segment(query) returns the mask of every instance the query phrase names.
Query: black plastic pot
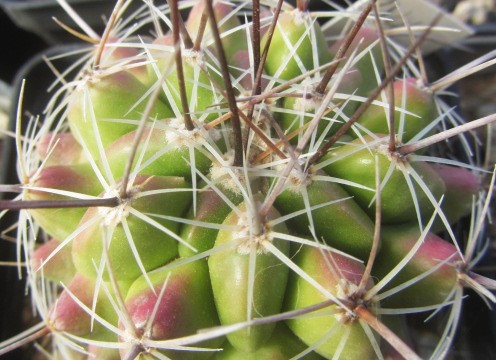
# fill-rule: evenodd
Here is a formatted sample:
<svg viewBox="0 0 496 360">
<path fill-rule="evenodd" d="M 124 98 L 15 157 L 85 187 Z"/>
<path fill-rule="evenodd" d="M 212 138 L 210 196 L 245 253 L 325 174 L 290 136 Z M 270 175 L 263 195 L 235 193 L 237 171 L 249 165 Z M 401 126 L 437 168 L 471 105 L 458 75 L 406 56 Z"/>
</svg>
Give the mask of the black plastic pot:
<svg viewBox="0 0 496 360">
<path fill-rule="evenodd" d="M 73 42 L 76 38 L 60 27 L 53 19 L 54 17 L 66 25 L 74 29 L 78 29 L 77 25 L 55 0 L 0 0 L 0 5 L 18 27 L 27 31 L 35 33 L 49 44 L 55 44 Z M 69 4 L 88 24 L 94 30 L 98 32 L 103 28 L 104 24 L 103 17 L 110 14 L 115 3 L 115 0 L 66 0 Z"/>
</svg>

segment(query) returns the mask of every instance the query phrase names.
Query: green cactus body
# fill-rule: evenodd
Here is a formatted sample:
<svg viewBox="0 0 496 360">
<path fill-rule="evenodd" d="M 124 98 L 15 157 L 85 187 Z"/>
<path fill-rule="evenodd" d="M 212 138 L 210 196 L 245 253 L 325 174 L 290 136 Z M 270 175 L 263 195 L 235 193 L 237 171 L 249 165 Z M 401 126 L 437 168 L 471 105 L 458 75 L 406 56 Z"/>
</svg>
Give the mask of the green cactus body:
<svg viewBox="0 0 496 360">
<path fill-rule="evenodd" d="M 198 175 L 192 172 L 192 164 L 194 164 L 194 169 L 203 174 L 207 173 L 211 165 L 211 159 L 198 149 L 201 145 L 207 141 L 201 131 L 193 134 L 182 129 L 175 129 L 169 122 L 165 123 L 158 123 L 152 128 L 146 130 L 142 136 L 142 140 L 138 146 L 137 151 L 138 156 L 135 159 L 132 170 L 138 169 L 140 174 L 163 176 L 181 176 L 189 179 Z M 128 161 L 133 151 L 133 144 L 137 131 L 133 131 L 124 135 L 109 145 L 106 151 L 106 156 L 115 179 L 123 176 Z"/>
<path fill-rule="evenodd" d="M 154 215 L 182 216 L 190 204 L 192 195 L 184 179 L 176 177 L 158 177 L 142 176 L 139 182 L 135 183 L 137 193 L 148 191 L 170 189 L 177 189 L 177 192 L 166 192 L 134 199 L 130 204 L 123 204 L 121 208 L 113 209 L 107 212 L 94 208 L 90 208 L 83 217 L 82 222 L 84 229 L 74 240 L 72 255 L 75 265 L 79 272 L 90 277 L 96 277 L 95 264 L 100 264 L 103 258 L 104 245 L 107 249 L 108 259 L 119 279 L 129 281 L 134 279 L 141 274 L 140 262 L 145 270 L 151 270 L 168 262 L 177 256 L 177 240 L 171 234 L 178 234 L 179 224 L 171 220 L 158 218 L 154 219 L 156 224 L 147 222 L 134 214 L 132 209 L 137 212 L 150 215 L 153 219 Z M 168 229 L 170 234 L 166 234 L 159 226 Z M 132 248 L 135 247 L 139 257 L 138 260 Z M 108 234 L 103 229 L 109 229 Z"/>
<path fill-rule="evenodd" d="M 88 355 L 87 359 L 89 360 L 91 358 L 96 358 L 102 360 L 120 360 L 121 358 L 118 350 L 116 349 L 106 348 L 97 346 L 93 344 L 88 346 Z"/>
<path fill-rule="evenodd" d="M 37 247 L 31 256 L 30 263 L 31 269 L 39 274 L 43 274 L 43 277 L 49 280 L 66 284 L 72 279 L 76 272 L 75 266 L 72 261 L 70 246 L 62 246 L 59 240 L 55 239 L 51 239 Z"/>
<path fill-rule="evenodd" d="M 395 120 L 394 129 L 401 141 L 405 143 L 409 141 L 419 133 L 428 127 L 437 117 L 437 112 L 433 94 L 430 89 L 423 88 L 416 84 L 416 78 L 408 78 L 399 80 L 393 82 L 395 105 L 396 109 L 394 113 Z M 389 114 L 388 105 L 384 104 L 384 106 L 374 105 L 367 109 L 363 115 L 359 118 L 358 123 L 366 129 L 375 133 L 388 133 L 389 129 Z M 426 135 L 432 134 L 433 130 L 429 130 Z M 352 134 L 357 134 L 354 132 L 349 132 Z"/>
<path fill-rule="evenodd" d="M 356 51 L 355 57 L 352 64 L 362 75 L 361 86 L 356 89 L 356 94 L 362 96 L 367 96 L 369 92 L 379 85 L 382 76 L 384 71 L 384 63 L 379 43 L 380 37 L 378 33 L 375 29 L 363 26 L 358 31 L 347 51 L 344 55 L 344 58 L 348 58 Z M 332 57 L 335 58 L 340 48 L 346 40 L 344 38 L 340 38 L 329 47 L 329 51 Z"/>
<path fill-rule="evenodd" d="M 146 106 L 147 100 L 142 98 L 148 90 L 143 84 L 132 75 L 124 72 L 118 72 L 111 75 L 101 76 L 95 73 L 94 78 L 83 79 L 83 84 L 79 85 L 71 95 L 68 112 L 68 118 L 71 129 L 77 140 L 86 146 L 91 154 L 96 159 L 100 159 L 100 151 L 99 142 L 104 148 L 121 136 L 136 129 Z M 158 100 L 154 105 L 150 115 L 150 119 L 156 119 L 171 118 L 173 114 L 169 107 Z"/>
<path fill-rule="evenodd" d="M 322 340 L 322 344 L 314 351 L 328 359 L 336 355 L 340 348 L 340 342 L 344 341 L 345 345 L 339 355 L 339 359 L 372 359 L 376 357 L 370 341 L 360 324 L 347 317 L 345 310 L 333 305 L 309 314 L 294 317 L 286 321 L 289 327 L 303 342 L 310 346 Z M 363 269 L 361 264 L 353 260 L 315 248 L 303 247 L 294 258 L 295 263 L 323 288 L 337 298 L 347 292 L 352 293 L 359 283 Z M 292 274 L 288 282 L 287 296 L 285 300 L 285 309 L 290 310 L 295 310 L 318 304 L 328 299 L 322 291 L 316 288 L 301 277 Z"/>
<path fill-rule="evenodd" d="M 328 245 L 346 252 L 365 260 L 372 244 L 374 225 L 368 216 L 339 184 L 322 181 L 313 181 L 309 184 L 304 184 L 308 198 L 309 207 L 318 207 L 310 211 L 313 228 L 317 237 L 324 240 Z M 290 214 L 307 209 L 304 197 L 299 187 L 294 188 L 288 187 L 278 197 L 275 203 L 276 208 L 283 214 Z M 308 230 L 311 223 L 307 212 L 288 219 L 289 226 L 307 235 L 312 235 Z M 329 205 L 318 206 L 329 202 Z"/>
<path fill-rule="evenodd" d="M 123 67 L 122 71 L 128 73 L 136 78 L 146 86 L 152 85 L 145 63 L 146 59 L 138 48 L 130 47 L 123 47 L 118 45 L 120 39 L 116 38 L 111 38 L 106 44 L 101 56 L 100 63 L 100 67 L 105 68 L 110 68 Z"/>
<path fill-rule="evenodd" d="M 299 358 L 307 360 L 320 360 L 323 358 L 314 352 L 311 352 L 301 357 L 300 357 L 302 353 L 306 353 L 307 347 L 283 324 L 278 324 L 271 337 L 267 342 L 254 352 L 243 352 L 236 349 L 229 342 L 223 343 L 223 351 L 217 354 L 214 359 L 217 360 L 256 360 L 261 359 L 280 360 L 284 360 L 299 356 Z"/>
<path fill-rule="evenodd" d="M 177 338 L 182 336 L 193 335 L 200 329 L 217 326 L 219 322 L 215 309 L 206 261 L 198 261 L 182 264 L 178 264 L 179 259 L 176 263 L 172 263 L 169 270 L 159 270 L 148 274 L 149 280 L 153 286 L 153 290 L 144 276 L 139 277 L 130 287 L 126 297 L 126 307 L 136 328 L 143 332 L 148 325 L 150 330 L 147 336 L 153 340 L 164 340 Z M 178 351 L 163 349 L 161 353 L 174 359 L 209 359 L 215 354 L 211 351 Z M 197 344 L 198 347 L 217 348 L 225 341 L 222 337 Z M 125 356 L 127 349 L 123 349 L 121 354 Z M 121 323 L 121 327 L 125 328 L 125 324 Z"/>
<path fill-rule="evenodd" d="M 436 174 L 440 176 L 445 184 L 446 190 L 443 200 L 441 204 L 441 208 L 448 222 L 452 225 L 465 216 L 468 216 L 472 210 L 472 205 L 474 200 L 481 191 L 480 177 L 468 169 L 439 164 L 434 164 L 432 167 Z M 437 217 L 431 227 L 431 232 L 437 232 L 445 229 L 446 225 Z"/>
<path fill-rule="evenodd" d="M 326 164 L 321 168 L 331 176 L 343 179 L 362 186 L 344 185 L 346 189 L 369 215 L 374 216 L 376 210 L 372 203 L 376 193 L 367 189 L 375 189 L 375 169 L 376 165 L 375 156 L 378 156 L 380 177 L 382 182 L 381 198 L 382 202 L 381 217 L 383 223 L 398 223 L 416 221 L 417 217 L 416 207 L 418 206 L 421 216 L 429 217 L 433 211 L 433 201 L 437 202 L 445 192 L 445 185 L 443 181 L 427 163 L 419 162 L 408 163 L 408 160 L 399 159 L 395 160 L 391 158 L 380 149 L 386 150 L 385 145 L 376 145 L 364 144 L 360 138 L 351 143 L 335 149 L 326 154 L 321 163 Z M 426 193 L 417 182 L 421 181 L 428 185 L 430 194 Z M 417 180 L 411 175 L 414 171 L 421 180 Z M 413 196 L 409 181 L 412 185 L 414 194 Z"/>
<path fill-rule="evenodd" d="M 21 210 L 17 224 L 0 235 L 17 241 L 19 269 L 25 276 L 33 306 L 42 321 L 18 337 L 0 342 L 0 356 L 34 338 L 45 356 L 58 360 L 156 360 L 241 360 L 332 359 L 361 360 L 404 357 L 410 360 L 447 357 L 468 286 L 494 303 L 494 281 L 473 272 L 487 244 L 485 229 L 493 184 L 487 179 L 475 126 L 488 123 L 493 117 L 465 123 L 444 101 L 445 85 L 480 66 L 473 65 L 437 81 L 415 67 L 424 57 L 409 45 L 398 45 L 397 36 L 411 31 L 420 40 L 422 26 L 409 28 L 407 13 L 397 29 L 397 12 L 385 11 L 383 2 L 377 2 L 378 14 L 372 1 L 361 1 L 347 7 L 326 2 L 296 1 L 296 6 L 278 1 L 144 1 L 129 17 L 131 1 L 117 1 L 114 13 L 105 15 L 105 34 L 94 34 L 81 18 L 74 19 L 81 29 L 73 31 L 92 44 L 68 69 L 58 69 L 53 93 L 41 116 L 24 125 L 24 109 L 16 118 L 19 184 L 0 185 L 0 192 L 18 193 L 15 200 L 0 200 L 0 221 L 7 211 Z M 431 330 L 443 329 L 432 353 L 424 354 L 415 337 Z M 428 323 L 411 319 L 410 313 L 424 312 L 426 319 L 432 309 L 449 315 L 431 317 Z M 394 89 L 394 129 L 390 129 L 388 91 Z M 454 240 L 446 243 L 440 236 L 447 229 Z M 457 231 L 465 222 L 470 215 L 470 230 Z M 378 21 L 388 22 L 381 33 Z"/>
<path fill-rule="evenodd" d="M 115 334 L 100 323 L 100 319 L 112 324 L 116 324 L 118 316 L 112 304 L 113 298 L 116 295 L 111 291 L 107 295 L 103 289 L 97 287 L 94 280 L 80 274 L 76 274 L 58 298 L 50 312 L 48 320 L 52 327 L 58 331 L 63 331 L 78 336 L 86 336 L 94 340 L 111 341 L 115 340 Z M 90 313 L 94 303 L 95 305 L 94 311 L 98 316 L 99 320 L 95 320 Z M 130 284 L 120 283 L 121 290 L 125 292 Z M 80 303 L 84 304 L 85 309 L 79 304 Z M 97 296 L 97 301 L 95 302 L 94 296 Z"/>
<path fill-rule="evenodd" d="M 272 38 L 265 66 L 267 74 L 282 80 L 289 80 L 319 65 L 323 65 L 331 61 L 331 57 L 327 50 L 325 39 L 320 27 L 314 21 L 308 13 L 297 10 L 285 12 L 280 14 L 275 32 Z M 262 48 L 267 40 L 265 37 L 261 44 Z"/>
<path fill-rule="evenodd" d="M 48 168 L 50 166 L 67 165 L 73 165 L 83 163 L 87 163 L 87 160 L 84 155 L 83 150 L 79 143 L 77 142 L 72 133 L 69 132 L 65 133 L 49 133 L 42 137 L 36 146 L 36 150 L 41 159 L 45 159 L 45 164 Z"/>
<path fill-rule="evenodd" d="M 191 246 L 187 246 L 183 243 L 179 243 L 178 247 L 179 255 L 183 257 L 191 256 L 211 249 L 215 243 L 219 229 L 209 227 L 213 224 L 222 224 L 226 218 L 232 211 L 230 204 L 223 199 L 214 189 L 201 189 L 198 195 L 196 208 L 191 208 L 187 216 L 187 218 L 204 223 L 204 227 L 200 224 L 196 225 L 186 224 L 181 228 L 180 235 L 183 240 Z M 242 197 L 227 190 L 223 192 L 235 207 L 242 202 Z"/>
<path fill-rule="evenodd" d="M 24 195 L 25 200 L 73 200 L 82 194 L 88 196 L 97 196 L 102 190 L 102 186 L 99 182 L 91 167 L 87 162 L 81 164 L 64 166 L 60 165 L 47 167 L 42 170 L 33 181 L 32 186 L 39 190 L 27 188 Z M 30 214 L 34 217 L 47 234 L 55 238 L 60 239 L 65 239 L 76 230 L 86 210 L 85 208 L 74 208 L 64 209 L 57 208 L 53 209 L 36 209 L 30 210 Z"/>
<path fill-rule="evenodd" d="M 454 289 L 458 286 L 458 275 L 457 266 L 461 264 L 459 255 L 455 246 L 432 233 L 428 233 L 423 240 L 417 251 L 405 267 L 389 282 L 384 290 L 389 290 L 423 274 L 428 275 L 397 293 L 383 299 L 381 303 L 386 307 L 414 307 L 431 306 L 445 302 Z M 392 226 L 383 228 L 383 241 L 382 248 L 377 261 L 374 265 L 374 272 L 379 278 L 383 277 L 410 252 L 417 242 L 421 235 L 418 228 L 410 226 Z M 426 272 L 438 267 L 431 275 Z"/>
<path fill-rule="evenodd" d="M 250 222 L 252 216 L 242 203 L 239 207 L 243 218 L 232 212 L 222 224 L 238 226 L 239 231 L 220 231 L 215 242 L 214 248 L 232 244 L 232 246 L 211 255 L 208 261 L 214 296 L 221 323 L 224 325 L 247 321 L 256 318 L 276 314 L 280 311 L 284 297 L 288 270 L 275 255 L 267 251 L 263 246 L 263 241 L 271 241 L 286 257 L 289 253 L 289 242 L 270 238 L 270 233 L 258 235 L 249 233 L 253 230 Z M 253 326 L 227 335 L 229 341 L 236 349 L 246 352 L 254 352 L 269 339 L 274 329 L 274 324 Z M 253 279 L 254 284 L 250 284 L 250 262 L 252 258 L 254 262 Z M 276 218 L 277 213 L 273 211 L 271 215 Z M 254 287 L 250 293 L 250 286 Z"/>
<path fill-rule="evenodd" d="M 231 60 L 236 52 L 240 50 L 245 50 L 247 44 L 246 29 L 243 28 L 241 23 L 233 8 L 230 4 L 221 2 L 213 2 L 213 8 L 219 31 L 222 35 L 221 39 L 227 60 Z M 202 16 L 205 10 L 205 1 L 198 1 L 191 9 L 185 25 L 193 39 L 197 38 Z M 203 37 L 205 45 L 213 42 L 210 25 L 208 24 Z"/>
<path fill-rule="evenodd" d="M 343 76 L 344 77 L 339 84 L 336 91 L 338 100 L 328 108 L 326 115 L 320 119 L 317 130 L 315 133 L 315 138 L 324 137 L 329 137 L 335 133 L 347 119 L 343 117 L 343 114 L 349 118 L 360 103 L 349 98 L 356 90 L 360 88 L 363 82 L 361 73 L 357 69 L 352 69 Z M 276 113 L 277 118 L 280 122 L 282 127 L 288 135 L 299 129 L 304 129 L 307 124 L 313 119 L 316 113 L 320 108 L 321 104 L 319 99 L 314 92 L 313 86 L 302 84 L 299 89 L 303 96 L 301 97 L 287 97 L 282 100 L 282 108 Z M 295 144 L 301 136 L 290 139 Z M 334 85 L 331 81 L 330 88 Z"/>
<path fill-rule="evenodd" d="M 206 123 L 215 119 L 223 112 L 215 106 L 222 98 L 217 94 L 213 80 L 218 83 L 218 78 L 213 71 L 209 71 L 204 61 L 206 61 L 201 53 L 193 51 L 183 55 L 183 68 L 185 81 L 186 93 L 189 100 L 189 109 L 198 123 Z M 177 71 L 175 69 L 165 78 L 170 91 L 170 97 L 169 102 L 175 104 L 182 112 Z"/>
</svg>

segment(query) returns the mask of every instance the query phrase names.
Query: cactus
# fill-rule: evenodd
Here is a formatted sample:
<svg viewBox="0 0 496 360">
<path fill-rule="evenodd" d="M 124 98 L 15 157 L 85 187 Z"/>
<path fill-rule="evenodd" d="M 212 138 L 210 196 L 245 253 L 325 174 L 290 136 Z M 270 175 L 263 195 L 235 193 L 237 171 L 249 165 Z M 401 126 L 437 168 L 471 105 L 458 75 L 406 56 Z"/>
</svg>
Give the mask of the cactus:
<svg viewBox="0 0 496 360">
<path fill-rule="evenodd" d="M 17 237 L 26 264 L 30 296 L 42 320 L 21 336 L 0 343 L 0 354 L 43 335 L 43 351 L 56 359 L 371 359 L 401 356 L 407 359 L 421 359 L 413 341 L 401 329 L 409 326 L 408 313 L 449 312 L 448 320 L 432 320 L 441 330 L 429 358 L 443 358 L 450 350 L 466 287 L 473 289 L 494 303 L 495 282 L 473 271 L 486 241 L 483 236 L 493 183 L 486 178 L 491 169 L 478 160 L 457 160 L 480 150 L 474 129 L 494 121 L 494 116 L 465 123 L 446 105 L 444 88 L 458 79 L 459 73 L 431 83 L 416 66 L 424 63 L 418 48 L 437 24 L 433 23 L 406 48 L 385 35 L 376 1 L 363 1 L 351 8 L 323 4 L 324 10 L 312 12 L 307 1 L 297 1 L 296 6 L 284 1 L 167 1 L 167 5 L 144 2 L 136 14 L 136 27 L 125 11 L 130 1 L 118 0 L 101 37 L 88 30 L 81 18 L 77 20 L 86 33 L 78 35 L 92 43 L 74 78 L 64 78 L 39 123 L 33 118 L 29 133 L 18 141 L 19 173 L 18 199 L 0 202 L 3 209 L 20 212 Z M 461 220 L 471 218 L 470 231 L 454 231 Z"/>
</svg>

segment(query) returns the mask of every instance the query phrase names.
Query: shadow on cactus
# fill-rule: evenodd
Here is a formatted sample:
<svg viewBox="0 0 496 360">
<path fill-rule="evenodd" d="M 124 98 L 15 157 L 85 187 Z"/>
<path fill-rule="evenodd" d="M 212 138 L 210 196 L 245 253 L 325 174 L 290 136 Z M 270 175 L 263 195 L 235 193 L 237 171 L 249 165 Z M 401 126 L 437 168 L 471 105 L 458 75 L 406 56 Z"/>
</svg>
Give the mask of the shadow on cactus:
<svg viewBox="0 0 496 360">
<path fill-rule="evenodd" d="M 73 79 L 57 72 L 57 88 L 41 120 L 32 117 L 27 134 L 16 133 L 20 184 L 6 185 L 5 190 L 19 192 L 16 200 L 0 202 L 2 210 L 20 212 L 16 234 L 33 304 L 39 314 L 39 323 L 17 337 L 0 343 L 0 354 L 44 337 L 43 353 L 57 359 L 361 359 L 394 358 L 420 359 L 409 316 L 419 313 L 430 319 L 422 326 L 439 329 L 429 358 L 441 358 L 450 352 L 467 286 L 490 302 L 496 302 L 494 281 L 474 272 L 485 248 L 484 227 L 488 217 L 494 180 L 489 178 L 493 169 L 475 160 L 464 164 L 455 152 L 437 150 L 445 142 L 465 150 L 464 159 L 481 148 L 474 130 L 493 122 L 494 116 L 465 122 L 445 104 L 446 87 L 460 78 L 459 72 L 433 82 L 424 75 L 420 47 L 433 31 L 442 31 L 436 21 L 415 34 L 406 22 L 403 31 L 412 38 L 409 47 L 402 47 L 383 30 L 384 15 L 373 0 L 348 8 L 324 4 L 324 10 L 312 11 L 307 1 L 297 1 L 295 6 L 282 1 L 169 1 L 165 4 L 144 3 L 135 15 L 125 12 L 131 1 L 117 1 L 101 37 L 73 14 L 80 28 L 72 33 L 93 44 L 75 65 L 80 69 Z M 481 59 L 465 68 L 463 76 L 490 64 L 489 59 Z M 455 232 L 455 225 L 469 217 L 470 231 Z M 25 119 L 19 111 L 18 128 Z"/>
</svg>

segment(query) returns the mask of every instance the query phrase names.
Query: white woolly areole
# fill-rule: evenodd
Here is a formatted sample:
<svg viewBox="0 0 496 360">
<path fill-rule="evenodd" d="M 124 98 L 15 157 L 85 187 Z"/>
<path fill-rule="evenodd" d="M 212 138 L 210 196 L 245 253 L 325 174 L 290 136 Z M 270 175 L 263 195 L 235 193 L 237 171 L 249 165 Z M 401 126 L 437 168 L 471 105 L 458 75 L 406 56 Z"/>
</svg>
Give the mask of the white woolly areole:
<svg viewBox="0 0 496 360">
<path fill-rule="evenodd" d="M 345 279 L 339 279 L 338 283 L 335 285 L 336 291 L 336 297 L 340 300 L 346 301 L 350 299 L 353 295 L 357 293 L 358 289 L 358 285 Z M 352 315 L 346 311 L 341 312 L 337 312 L 334 316 L 339 322 L 344 323 L 348 323 L 354 319 Z"/>
<path fill-rule="evenodd" d="M 201 52 L 190 49 L 184 49 L 183 48 L 182 53 L 183 60 L 193 67 L 201 67 L 199 68 L 206 66 L 203 58 L 203 54 Z"/>
<path fill-rule="evenodd" d="M 382 143 L 378 145 L 377 144 L 376 150 L 378 154 L 383 155 L 391 162 L 395 161 L 396 166 L 396 170 L 397 169 L 403 172 L 409 172 L 408 167 L 405 165 L 409 162 L 408 161 L 407 157 L 403 156 L 400 154 L 396 152 L 390 152 L 388 144 Z"/>
<path fill-rule="evenodd" d="M 311 176 L 307 173 L 303 173 L 297 169 L 293 168 L 287 177 L 285 184 L 285 189 L 297 193 L 301 192 L 301 187 L 307 187 L 311 182 Z M 276 171 L 279 173 L 283 173 L 285 170 L 285 165 L 276 166 Z"/>
<path fill-rule="evenodd" d="M 97 69 L 93 69 L 85 72 L 81 79 L 75 82 L 76 83 L 75 90 L 76 92 L 81 91 L 82 91 L 88 87 L 88 84 L 95 84 L 99 82 L 104 75 L 103 71 Z"/>
<path fill-rule="evenodd" d="M 298 87 L 298 91 L 304 96 L 296 98 L 293 106 L 293 110 L 301 112 L 313 112 L 319 107 L 321 103 L 321 99 L 316 97 L 312 95 L 314 88 L 314 80 L 310 78 L 305 78 L 302 82 Z"/>
<path fill-rule="evenodd" d="M 122 220 L 129 216 L 129 209 L 131 205 L 132 196 L 124 200 L 117 206 L 109 208 L 105 207 L 97 207 L 98 214 L 99 214 L 103 220 L 100 224 L 101 227 L 112 227 L 122 222 Z M 119 197 L 120 195 L 118 189 L 111 189 L 105 193 L 103 197 L 107 198 Z M 130 191 L 131 194 L 135 191 Z"/>
<path fill-rule="evenodd" d="M 300 112 L 303 116 L 306 113 L 312 112 L 313 113 L 318 106 L 319 104 L 315 101 L 314 97 L 307 98 L 305 97 L 300 97 L 295 100 L 293 108 L 294 110 Z"/>
<path fill-rule="evenodd" d="M 240 243 L 237 248 L 237 253 L 244 255 L 249 255 L 254 249 L 257 254 L 265 254 L 269 252 L 263 243 L 272 242 L 273 238 L 270 231 L 268 231 L 266 224 L 261 224 L 257 226 L 253 223 L 256 215 L 252 216 L 250 212 L 246 211 L 237 221 L 236 226 L 239 230 L 232 233 L 232 240 Z M 262 230 L 259 235 L 254 232 L 258 230 Z"/>
<path fill-rule="evenodd" d="M 230 150 L 223 155 L 223 162 L 215 161 L 213 162 L 210 169 L 210 177 L 213 183 L 222 183 L 223 188 L 231 191 L 237 194 L 241 194 L 240 183 L 243 184 L 245 180 L 245 176 L 241 169 L 234 168 L 232 165 L 234 162 L 234 151 Z M 238 181 L 233 177 L 234 174 Z"/>
<path fill-rule="evenodd" d="M 297 8 L 290 12 L 293 18 L 293 21 L 295 25 L 307 24 L 311 24 L 312 22 L 312 18 L 309 12 L 306 11 L 302 11 Z"/>
<path fill-rule="evenodd" d="M 199 145 L 204 144 L 208 142 L 208 140 L 214 141 L 218 141 L 221 137 L 219 131 L 215 129 L 205 130 L 206 129 L 197 128 L 190 130 L 186 129 L 184 121 L 182 119 L 174 118 L 168 123 L 169 131 L 165 131 L 166 142 L 169 144 L 174 145 L 178 147 Z"/>
</svg>

